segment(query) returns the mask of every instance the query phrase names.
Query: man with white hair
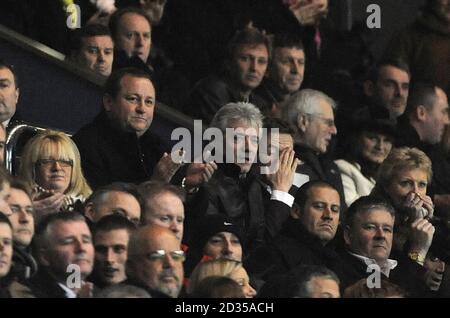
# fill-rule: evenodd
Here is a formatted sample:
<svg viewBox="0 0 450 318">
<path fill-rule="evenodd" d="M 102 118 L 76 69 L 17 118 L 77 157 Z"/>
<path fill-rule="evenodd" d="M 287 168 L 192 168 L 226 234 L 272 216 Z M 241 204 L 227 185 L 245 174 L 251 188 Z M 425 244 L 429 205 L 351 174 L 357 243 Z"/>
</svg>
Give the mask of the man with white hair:
<svg viewBox="0 0 450 318">
<path fill-rule="evenodd" d="M 296 156 L 304 163 L 297 168 L 297 176 L 295 184 L 298 187 L 309 181 L 318 180 L 326 181 L 336 188 L 341 198 L 341 209 L 345 210 L 346 206 L 342 182 L 337 166 L 330 160 L 324 156 L 328 149 L 332 138 L 337 132 L 335 124 L 333 111 L 336 107 L 336 103 L 328 96 L 320 91 L 309 89 L 303 89 L 291 96 L 284 106 L 282 116 L 287 122 L 297 129 L 294 141 L 294 148 Z"/>
</svg>

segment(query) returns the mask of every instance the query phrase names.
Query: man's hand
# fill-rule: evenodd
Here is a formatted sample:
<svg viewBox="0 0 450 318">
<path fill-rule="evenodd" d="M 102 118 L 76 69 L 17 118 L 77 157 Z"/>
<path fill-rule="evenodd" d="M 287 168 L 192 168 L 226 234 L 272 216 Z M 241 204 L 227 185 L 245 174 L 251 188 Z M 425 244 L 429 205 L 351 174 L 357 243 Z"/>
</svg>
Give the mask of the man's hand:
<svg viewBox="0 0 450 318">
<path fill-rule="evenodd" d="M 214 173 L 218 169 L 216 163 L 212 161 L 208 163 L 193 163 L 188 166 L 186 174 L 185 183 L 186 190 L 189 191 L 189 190 L 200 186 L 210 180 Z"/>
<path fill-rule="evenodd" d="M 275 173 L 267 175 L 267 179 L 272 183 L 272 190 L 277 190 L 285 192 L 288 192 L 292 185 L 296 169 L 301 160 L 295 158 L 295 153 L 292 149 L 286 148 L 281 152 L 279 166 L 278 170 Z"/>
<path fill-rule="evenodd" d="M 409 240 L 410 242 L 410 252 L 415 252 L 419 253 L 424 260 L 426 256 L 431 245 L 435 230 L 435 227 L 426 219 L 420 218 L 422 219 L 417 219 L 411 224 Z"/>
<path fill-rule="evenodd" d="M 286 2 L 285 2 L 288 6 L 289 9 L 297 19 L 301 25 L 317 25 L 321 19 L 327 15 L 328 11 L 328 0 L 291 0 Z"/>
<path fill-rule="evenodd" d="M 94 286 L 92 282 L 82 282 L 82 284 L 81 288 L 76 291 L 77 297 L 78 298 L 92 298 L 93 296 L 93 294 Z"/>
<path fill-rule="evenodd" d="M 172 178 L 178 170 L 183 164 L 183 155 L 179 156 L 181 160 L 177 161 L 173 161 L 172 158 L 176 156 L 172 156 L 166 153 L 165 152 L 155 167 L 151 180 L 154 181 L 169 183 Z"/>
</svg>

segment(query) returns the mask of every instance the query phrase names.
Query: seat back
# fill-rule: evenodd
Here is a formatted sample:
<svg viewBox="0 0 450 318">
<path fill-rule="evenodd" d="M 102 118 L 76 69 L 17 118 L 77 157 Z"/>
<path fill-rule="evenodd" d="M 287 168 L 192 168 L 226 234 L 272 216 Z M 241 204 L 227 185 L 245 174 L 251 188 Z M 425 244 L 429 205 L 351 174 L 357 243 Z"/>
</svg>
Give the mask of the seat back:
<svg viewBox="0 0 450 318">
<path fill-rule="evenodd" d="M 5 164 L 7 169 L 12 175 L 16 175 L 20 166 L 20 160 L 23 149 L 27 142 L 33 137 L 40 132 L 45 130 L 45 128 L 23 124 L 13 127 L 8 135 L 6 142 L 5 157 Z"/>
</svg>

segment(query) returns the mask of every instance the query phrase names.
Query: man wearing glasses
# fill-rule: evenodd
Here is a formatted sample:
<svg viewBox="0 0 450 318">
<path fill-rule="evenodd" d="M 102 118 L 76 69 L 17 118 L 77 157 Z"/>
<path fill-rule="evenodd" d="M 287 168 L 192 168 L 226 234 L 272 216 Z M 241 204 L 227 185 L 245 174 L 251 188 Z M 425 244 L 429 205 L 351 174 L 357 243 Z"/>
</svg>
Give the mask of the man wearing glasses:
<svg viewBox="0 0 450 318">
<path fill-rule="evenodd" d="M 340 195 L 341 203 L 341 211 L 346 209 L 345 199 L 341 177 L 338 169 L 334 162 L 328 159 L 324 155 L 328 150 L 332 138 L 337 132 L 334 120 L 334 115 L 333 111 L 336 107 L 336 103 L 328 96 L 320 91 L 309 89 L 303 89 L 291 96 L 284 106 L 282 118 L 298 129 L 294 142 L 294 148 L 296 156 L 305 163 L 297 167 L 297 179 L 301 181 L 294 184 L 299 187 L 308 181 L 319 180 L 326 181 L 335 187 Z"/>
<path fill-rule="evenodd" d="M 181 250 L 180 241 L 170 229 L 157 225 L 152 224 L 140 228 L 132 235 L 129 243 L 127 267 L 127 275 L 130 279 L 126 282 L 144 288 L 155 298 L 164 298 L 166 297 L 177 298 L 180 293 L 182 286 L 184 274 L 183 263 L 185 259 L 184 252 Z"/>
</svg>

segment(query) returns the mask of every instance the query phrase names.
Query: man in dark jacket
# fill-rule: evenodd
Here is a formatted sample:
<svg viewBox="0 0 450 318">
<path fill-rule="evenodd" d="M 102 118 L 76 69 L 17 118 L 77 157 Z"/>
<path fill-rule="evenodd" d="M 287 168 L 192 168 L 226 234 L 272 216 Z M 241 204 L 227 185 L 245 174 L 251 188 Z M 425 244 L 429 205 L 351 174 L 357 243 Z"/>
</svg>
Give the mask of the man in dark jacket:
<svg viewBox="0 0 450 318">
<path fill-rule="evenodd" d="M 410 90 L 410 94 L 407 107 L 404 115 L 400 117 L 397 127 L 399 134 L 397 139 L 396 146 L 400 146 L 415 147 L 421 150 L 431 159 L 433 171 L 432 181 L 430 187 L 430 195 L 438 209 L 450 207 L 450 166 L 443 151 L 437 145 L 441 140 L 443 135 L 445 126 L 449 123 L 449 116 L 448 112 L 449 108 L 448 99 L 444 91 L 437 86 L 427 83 L 416 83 Z"/>
<path fill-rule="evenodd" d="M 210 123 L 216 112 L 223 106 L 229 103 L 238 102 L 249 102 L 260 108 L 261 99 L 252 92 L 262 81 L 267 68 L 269 57 L 269 43 L 267 37 L 257 29 L 253 28 L 247 28 L 238 32 L 231 40 L 228 46 L 228 60 L 226 64 L 226 72 L 218 76 L 210 76 L 196 84 L 187 103 L 184 108 L 184 112 L 196 119 L 201 119 L 208 123 Z"/>
<path fill-rule="evenodd" d="M 281 211 L 275 202 L 280 200 L 287 210 L 293 204 L 293 197 L 287 192 L 291 186 L 294 173 L 298 163 L 292 154 L 286 165 L 281 164 L 286 170 L 281 169 L 285 174 L 278 177 L 289 179 L 287 188 L 283 190 L 279 187 L 283 182 L 272 184 L 271 192 L 268 207 L 264 203 L 264 195 L 260 173 L 262 169 L 256 163 L 257 153 L 262 131 L 262 114 L 256 106 L 246 103 L 230 103 L 221 108 L 214 117 L 211 126 L 219 129 L 223 137 L 224 152 L 214 154 L 219 163 L 217 171 L 197 195 L 199 204 L 190 213 L 185 214 L 191 218 L 200 218 L 204 215 L 222 214 L 230 218 L 235 225 L 244 229 L 245 235 L 243 244 L 248 244 L 249 250 L 263 243 L 267 237 L 277 231 L 277 216 L 284 218 L 285 212 Z M 267 213 L 273 213 L 272 217 L 267 217 Z"/>
<path fill-rule="evenodd" d="M 164 152 L 166 148 L 158 137 L 153 135 L 149 129 L 153 119 L 156 100 L 154 87 L 150 77 L 146 72 L 133 68 L 124 68 L 112 73 L 105 84 L 103 100 L 103 111 L 95 118 L 93 122 L 81 128 L 73 137 L 80 152 L 83 170 L 88 181 L 93 189 L 117 181 L 139 183 L 151 179 L 156 181 L 169 182 L 181 166 L 181 161 L 172 161 L 172 156 Z M 193 163 L 186 170 L 185 186 L 187 190 L 199 185 L 198 181 L 206 181 L 202 176 L 205 169 L 209 169 L 210 174 L 215 171 L 210 164 L 197 164 Z"/>
<path fill-rule="evenodd" d="M 322 92 L 310 89 L 303 89 L 291 96 L 286 103 L 283 109 L 283 119 L 293 126 L 297 128 L 297 133 L 294 141 L 295 145 L 294 148 L 296 156 L 304 163 L 297 168 L 298 179 L 303 180 L 297 185 L 300 186 L 308 181 L 317 180 L 325 181 L 333 185 L 340 195 L 341 203 L 341 210 L 345 211 L 346 207 L 342 181 L 338 168 L 334 162 L 328 159 L 325 155 L 329 147 L 332 138 L 337 132 L 334 120 L 334 113 L 335 103 L 332 99 Z"/>
<path fill-rule="evenodd" d="M 396 260 L 390 259 L 394 230 L 395 210 L 389 203 L 376 197 L 365 196 L 360 198 L 353 203 L 347 211 L 344 231 L 345 249 L 340 249 L 339 254 L 345 266 L 331 267 L 340 278 L 342 291 L 362 278 L 367 278 L 368 288 L 375 288 L 381 284 L 381 278 L 383 277 L 398 285 L 408 292 L 410 296 L 425 296 L 427 288 L 422 281 L 426 269 L 405 256 L 396 255 Z"/>
<path fill-rule="evenodd" d="M 335 236 L 339 222 L 340 212 L 340 199 L 339 194 L 333 186 L 323 181 L 316 180 L 304 184 L 297 192 L 290 218 L 286 221 L 283 228 L 271 244 L 260 248 L 251 255 L 246 265 L 247 270 L 257 279 L 267 280 L 276 275 L 285 273 L 299 265 L 321 265 L 326 266 L 338 264 L 337 255 L 328 246 Z"/>
</svg>

